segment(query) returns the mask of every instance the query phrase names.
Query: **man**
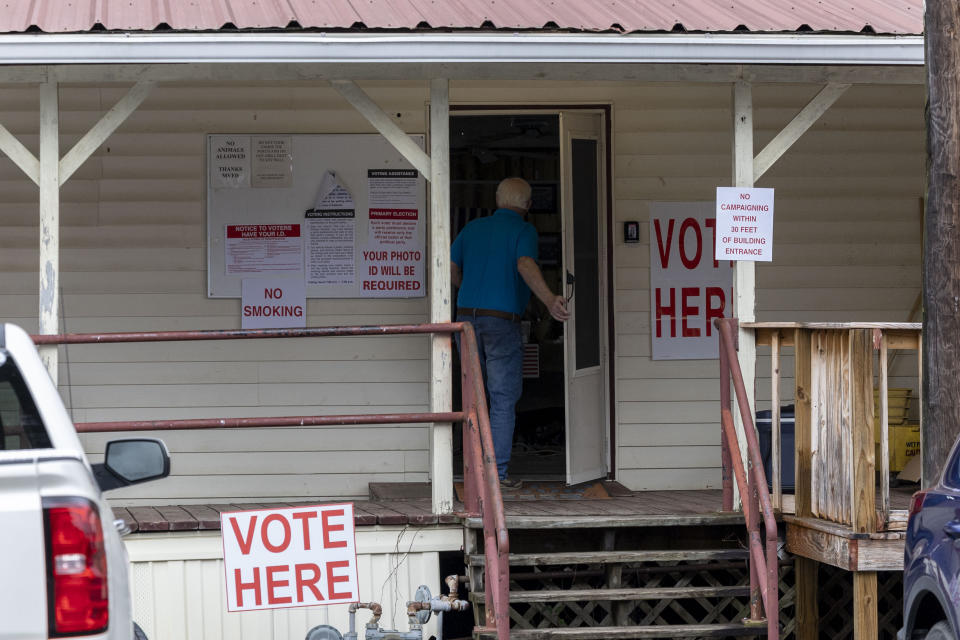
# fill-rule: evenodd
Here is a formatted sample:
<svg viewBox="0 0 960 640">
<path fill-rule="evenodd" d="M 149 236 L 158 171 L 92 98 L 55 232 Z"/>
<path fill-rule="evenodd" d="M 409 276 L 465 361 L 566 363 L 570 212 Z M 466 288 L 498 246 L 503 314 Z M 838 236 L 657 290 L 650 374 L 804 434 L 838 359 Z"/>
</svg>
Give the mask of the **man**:
<svg viewBox="0 0 960 640">
<path fill-rule="evenodd" d="M 536 228 L 523 219 L 531 204 L 531 186 L 522 178 L 507 178 L 499 184 L 496 194 L 497 209 L 493 215 L 469 222 L 454 241 L 451 250 L 451 280 L 459 288 L 457 321 L 470 321 L 474 326 L 489 404 L 489 415 L 500 484 L 504 488 L 519 488 L 522 483 L 507 477 L 515 424 L 515 406 L 521 395 L 523 347 L 520 322 L 532 291 L 557 321 L 564 321 L 569 317 L 564 298 L 550 291 L 537 264 L 538 240 Z"/>
</svg>

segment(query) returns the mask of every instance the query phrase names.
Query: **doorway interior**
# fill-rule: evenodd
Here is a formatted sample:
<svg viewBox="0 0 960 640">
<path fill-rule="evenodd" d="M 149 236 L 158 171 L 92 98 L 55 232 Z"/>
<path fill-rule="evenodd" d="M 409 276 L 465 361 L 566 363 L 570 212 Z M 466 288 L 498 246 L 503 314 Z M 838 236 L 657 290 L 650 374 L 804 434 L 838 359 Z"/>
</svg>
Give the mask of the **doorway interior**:
<svg viewBox="0 0 960 640">
<path fill-rule="evenodd" d="M 526 219 L 537 228 L 539 236 L 539 263 L 546 282 L 554 292 L 572 293 L 564 283 L 561 201 L 561 156 L 560 115 L 548 114 L 505 114 L 453 115 L 450 120 L 451 242 L 468 221 L 494 213 L 496 185 L 505 177 L 518 176 L 527 180 L 533 188 L 533 203 Z M 554 320 L 532 295 L 521 324 L 525 343 L 523 392 L 517 407 L 517 418 L 510 468 L 510 476 L 529 480 L 559 481 L 566 478 L 566 412 L 564 362 L 564 324 Z M 460 433 L 456 431 L 454 445 L 454 469 L 462 469 Z M 459 362 L 455 362 L 453 380 L 459 385 Z"/>
</svg>

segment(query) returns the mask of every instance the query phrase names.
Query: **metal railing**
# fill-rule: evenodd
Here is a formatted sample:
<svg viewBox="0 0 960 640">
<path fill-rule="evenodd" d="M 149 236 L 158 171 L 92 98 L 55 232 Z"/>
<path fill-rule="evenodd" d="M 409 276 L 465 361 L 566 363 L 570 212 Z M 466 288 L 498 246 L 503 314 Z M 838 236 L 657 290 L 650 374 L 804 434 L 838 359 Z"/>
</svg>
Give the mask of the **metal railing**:
<svg viewBox="0 0 960 640">
<path fill-rule="evenodd" d="M 735 335 L 738 330 L 738 320 L 729 318 L 716 318 L 713 323 L 718 328 L 720 346 L 719 351 L 720 366 L 723 484 L 723 510 L 733 510 L 732 483 L 730 477 L 731 468 L 740 494 L 749 539 L 750 591 L 750 617 L 747 622 L 759 625 L 766 623 L 768 640 L 779 640 L 779 590 L 778 535 L 776 520 L 769 493 L 752 413 L 738 360 Z M 745 471 L 731 409 L 731 378 L 745 433 L 748 470 Z M 762 516 L 765 536 L 761 536 L 760 522 Z"/>
<path fill-rule="evenodd" d="M 465 517 L 482 517 L 484 535 L 486 611 L 486 626 L 479 631 L 496 631 L 499 640 L 509 640 L 509 611 L 508 596 L 509 574 L 509 542 L 489 420 L 484 385 L 475 334 L 471 324 L 463 322 L 430 324 L 243 330 L 225 330 L 35 335 L 31 337 L 36 345 L 96 344 L 222 340 L 400 335 L 461 334 L 462 411 L 417 413 L 191 419 L 75 423 L 79 433 L 97 432 L 279 427 L 437 422 L 461 422 L 463 426 Z M 434 478 L 434 482 L 446 480 Z"/>
</svg>

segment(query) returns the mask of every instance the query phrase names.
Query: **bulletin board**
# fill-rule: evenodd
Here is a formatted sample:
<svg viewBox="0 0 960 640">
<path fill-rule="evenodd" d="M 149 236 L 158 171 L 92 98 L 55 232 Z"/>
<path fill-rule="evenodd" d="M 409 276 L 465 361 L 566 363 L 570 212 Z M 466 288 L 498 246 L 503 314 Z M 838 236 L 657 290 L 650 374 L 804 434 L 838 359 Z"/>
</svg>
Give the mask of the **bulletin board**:
<svg viewBox="0 0 960 640">
<path fill-rule="evenodd" d="M 308 298 L 421 297 L 425 295 L 426 188 L 424 178 L 379 134 L 212 134 L 207 136 L 207 280 L 208 298 L 240 298 L 244 279 L 280 278 L 303 278 Z M 423 135 L 410 136 L 422 149 Z"/>
</svg>

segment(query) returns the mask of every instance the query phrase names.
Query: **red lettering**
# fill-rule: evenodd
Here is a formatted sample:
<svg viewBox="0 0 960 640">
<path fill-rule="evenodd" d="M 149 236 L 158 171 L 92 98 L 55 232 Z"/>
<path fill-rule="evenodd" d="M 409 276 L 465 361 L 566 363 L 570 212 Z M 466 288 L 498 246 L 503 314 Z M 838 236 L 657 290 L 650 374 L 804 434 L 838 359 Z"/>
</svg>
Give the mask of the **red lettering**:
<svg viewBox="0 0 960 640">
<path fill-rule="evenodd" d="M 292 514 L 293 518 L 301 521 L 304 543 L 304 550 L 311 550 L 310 542 L 309 519 L 317 517 L 317 513 L 315 512 L 301 512 Z"/>
<path fill-rule="evenodd" d="M 712 318 L 721 318 L 724 316 L 725 300 L 723 289 L 719 287 L 706 287 L 706 301 L 705 305 L 706 309 L 706 335 L 709 337 L 712 333 Z M 714 306 L 711 301 L 718 299 L 718 306 Z"/>
<path fill-rule="evenodd" d="M 681 225 L 679 236 L 679 243 L 680 257 L 683 264 L 686 268 L 692 270 L 696 268 L 700 261 L 702 253 L 702 236 L 699 225 L 694 218 L 686 218 Z M 687 257 L 686 246 L 686 231 L 691 228 L 694 230 L 696 239 L 696 253 L 692 261 Z"/>
<path fill-rule="evenodd" d="M 341 582 L 349 582 L 349 576 L 341 575 L 335 576 L 333 572 L 334 568 L 347 568 L 349 565 L 349 561 L 343 560 L 342 561 L 328 562 L 326 566 L 327 572 L 327 582 L 329 598 L 332 600 L 339 599 L 353 599 L 353 595 L 351 591 L 340 593 L 335 591 L 335 584 Z"/>
<path fill-rule="evenodd" d="M 279 565 L 277 566 L 268 566 L 265 570 L 266 575 L 267 597 L 268 604 L 288 604 L 292 602 L 292 598 L 288 596 L 279 597 L 275 595 L 275 589 L 279 587 L 285 587 L 289 585 L 289 580 L 276 580 L 273 575 L 280 571 L 286 572 L 290 568 L 286 565 Z"/>
<path fill-rule="evenodd" d="M 674 297 L 675 291 L 674 287 L 669 289 L 670 295 L 670 302 L 668 306 L 664 306 L 661 301 L 661 295 L 662 289 L 657 288 L 655 293 L 656 307 L 656 337 L 662 337 L 661 318 L 664 314 L 670 317 L 670 337 L 676 337 L 676 310 Z"/>
<path fill-rule="evenodd" d="M 261 526 L 261 536 L 264 547 L 270 552 L 277 553 L 285 551 L 291 542 L 291 533 L 290 526 L 286 519 L 280 514 L 275 513 L 267 516 L 264 520 Z M 279 545 L 273 545 L 269 539 L 268 533 L 269 525 L 275 521 L 280 522 L 283 529 L 283 539 Z"/>
<path fill-rule="evenodd" d="M 665 248 L 663 242 L 659 219 L 654 219 L 655 234 L 657 238 L 658 250 L 662 269 L 668 268 L 669 257 L 675 220 L 671 218 L 669 221 Z"/>
<path fill-rule="evenodd" d="M 700 291 L 698 287 L 683 287 L 681 290 L 681 307 L 682 311 L 681 334 L 684 337 L 699 337 L 701 333 L 700 328 L 692 328 L 687 326 L 688 317 L 697 316 L 699 312 L 699 307 L 688 304 L 688 298 L 692 296 L 698 296 Z"/>
<path fill-rule="evenodd" d="M 305 587 L 311 591 L 315 600 L 321 601 L 324 600 L 322 593 L 316 585 L 320 578 L 321 574 L 320 568 L 315 564 L 311 563 L 295 565 L 296 587 L 298 602 L 304 602 L 306 599 L 304 592 Z M 312 577 L 308 579 L 304 576 L 307 571 L 312 572 Z"/>
<path fill-rule="evenodd" d="M 246 539 L 243 538 L 239 530 L 239 526 L 235 517 L 230 517 L 229 519 L 238 544 L 243 555 L 249 555 L 251 548 L 253 535 L 257 519 L 257 516 L 253 516 L 250 521 Z"/>
<path fill-rule="evenodd" d="M 237 599 L 237 604 L 238 608 L 243 607 L 243 593 L 245 590 L 252 589 L 255 595 L 255 602 L 258 607 L 262 604 L 260 589 L 260 576 L 258 567 L 253 567 L 253 582 L 245 583 L 241 582 L 241 571 L 239 568 L 235 569 L 235 591 Z"/>
<path fill-rule="evenodd" d="M 330 511 L 322 511 L 323 540 L 324 548 L 331 548 L 346 547 L 348 543 L 344 540 L 338 541 L 331 541 L 329 535 L 331 531 L 340 531 L 344 530 L 344 524 L 329 524 L 329 517 L 344 516 L 344 509 Z"/>
<path fill-rule="evenodd" d="M 709 218 L 704 221 L 706 226 L 711 232 L 710 250 L 713 260 L 713 267 L 718 269 L 718 261 L 716 257 L 716 220 L 713 218 Z"/>
</svg>

